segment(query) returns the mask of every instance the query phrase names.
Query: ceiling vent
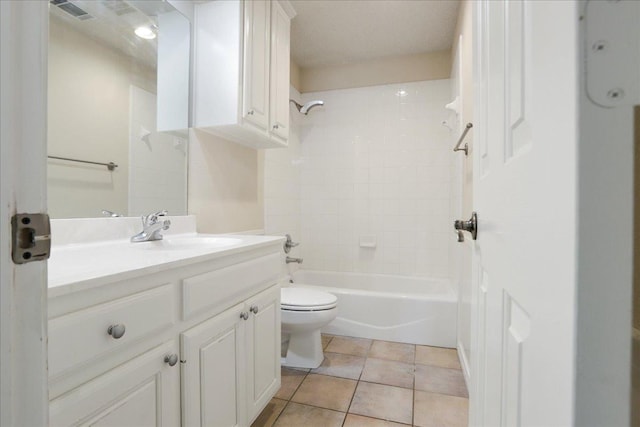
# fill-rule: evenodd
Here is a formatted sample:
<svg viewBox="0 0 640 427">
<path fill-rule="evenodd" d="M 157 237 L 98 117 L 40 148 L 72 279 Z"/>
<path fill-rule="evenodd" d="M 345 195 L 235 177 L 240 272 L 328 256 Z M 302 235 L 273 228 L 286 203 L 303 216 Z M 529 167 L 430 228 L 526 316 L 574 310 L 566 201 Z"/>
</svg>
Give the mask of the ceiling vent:
<svg viewBox="0 0 640 427">
<path fill-rule="evenodd" d="M 107 9 L 119 16 L 134 12 L 137 10 L 124 0 L 102 0 L 102 5 Z"/>
<path fill-rule="evenodd" d="M 62 10 L 68 14 L 79 20 L 85 20 L 96 19 L 84 10 L 67 0 L 50 0 L 50 3 L 55 6 Z"/>
</svg>

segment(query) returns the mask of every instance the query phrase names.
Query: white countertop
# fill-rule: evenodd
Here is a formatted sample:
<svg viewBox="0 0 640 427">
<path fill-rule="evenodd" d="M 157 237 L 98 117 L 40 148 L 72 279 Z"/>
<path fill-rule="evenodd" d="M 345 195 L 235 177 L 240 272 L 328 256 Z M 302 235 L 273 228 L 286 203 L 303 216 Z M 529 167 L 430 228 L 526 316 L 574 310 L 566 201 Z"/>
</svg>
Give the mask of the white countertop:
<svg viewBox="0 0 640 427">
<path fill-rule="evenodd" d="M 116 281 L 129 279 L 195 263 L 214 259 L 270 245 L 280 245 L 285 241 L 283 236 L 237 235 L 212 235 L 195 233 L 195 227 L 177 225 L 173 234 L 169 231 L 163 233 L 165 239 L 151 242 L 130 243 L 129 238 L 122 238 L 122 233 L 130 233 L 134 218 L 125 218 L 101 219 L 91 220 L 52 220 L 52 240 L 56 242 L 56 234 L 61 244 L 54 244 L 48 264 L 48 293 L 50 298 Z M 81 229 L 86 226 L 92 230 L 97 225 L 113 229 L 111 234 L 119 238 L 108 240 L 100 240 L 105 233 L 104 228 L 100 227 L 95 239 L 90 231 L 83 233 Z M 72 243 L 69 234 L 83 235 L 78 243 Z"/>
</svg>

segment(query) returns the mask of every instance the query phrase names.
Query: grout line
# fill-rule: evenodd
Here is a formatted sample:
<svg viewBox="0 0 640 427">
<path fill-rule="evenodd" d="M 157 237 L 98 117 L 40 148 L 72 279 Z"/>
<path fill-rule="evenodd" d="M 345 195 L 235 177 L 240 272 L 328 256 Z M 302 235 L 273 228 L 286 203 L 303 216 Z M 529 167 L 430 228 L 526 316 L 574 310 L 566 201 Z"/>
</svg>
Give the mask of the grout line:
<svg viewBox="0 0 640 427">
<path fill-rule="evenodd" d="M 417 348 L 418 344 L 412 344 L 414 348 L 413 369 L 413 388 L 408 388 L 394 385 L 362 380 L 362 376 L 368 359 L 370 358 L 369 354 L 374 342 L 379 340 L 372 340 L 365 356 L 360 356 L 344 353 L 332 353 L 346 355 L 355 357 L 364 357 L 364 363 L 357 379 L 337 376 L 324 373 L 315 373 L 310 370 L 304 373 L 304 377 L 286 402 L 284 407 L 278 416 L 274 421 L 274 425 L 278 421 L 290 403 L 298 404 L 345 414 L 342 424 L 343 427 L 346 422 L 347 416 L 351 413 L 350 410 L 352 405 L 358 388 L 361 382 L 412 390 L 412 397 L 411 406 L 412 410 L 411 419 L 411 425 L 415 425 L 415 416 L 416 408 L 415 406 L 416 388 Z M 295 402 L 292 399 L 300 388 L 303 382 L 307 379 L 310 374 L 319 375 L 335 378 L 356 381 L 355 388 L 348 406 L 346 412 L 305 403 Z M 369 418 L 384 421 L 392 421 L 386 419 L 368 415 L 357 414 L 353 414 Z M 372 359 L 410 364 L 409 363 L 397 360 L 377 358 L 371 357 Z M 465 399 L 465 397 L 430 391 L 430 393 L 456 397 Z M 327 345 L 328 346 L 336 335 L 331 337 Z M 459 370 L 454 368 L 439 367 L 444 369 Z M 440 367 L 435 365 L 426 365 L 431 366 Z"/>
</svg>

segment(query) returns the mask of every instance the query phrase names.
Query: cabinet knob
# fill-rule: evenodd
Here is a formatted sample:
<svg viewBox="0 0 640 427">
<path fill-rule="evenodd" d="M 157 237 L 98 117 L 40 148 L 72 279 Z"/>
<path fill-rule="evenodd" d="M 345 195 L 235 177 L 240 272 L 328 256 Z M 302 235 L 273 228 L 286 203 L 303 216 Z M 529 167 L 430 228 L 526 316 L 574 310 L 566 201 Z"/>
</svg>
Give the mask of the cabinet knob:
<svg viewBox="0 0 640 427">
<path fill-rule="evenodd" d="M 173 367 L 178 362 L 178 358 L 177 354 L 167 354 L 169 355 L 165 355 L 164 362 L 168 364 L 169 366 Z"/>
<path fill-rule="evenodd" d="M 275 124 L 274 126 L 273 124 L 273 129 L 278 129 L 279 127 L 279 125 Z"/>
<path fill-rule="evenodd" d="M 125 333 L 125 329 L 126 331 L 125 325 L 121 324 L 115 324 L 117 325 L 113 325 L 109 326 L 108 331 L 107 329 L 108 334 L 112 336 L 114 339 L 118 339 L 122 337 Z"/>
<path fill-rule="evenodd" d="M 257 314 L 259 310 L 259 307 L 256 305 L 254 305 L 250 307 L 250 312 L 255 313 L 253 314 Z"/>
<path fill-rule="evenodd" d="M 251 110 L 247 112 L 247 115 L 254 115 L 254 110 Z"/>
<path fill-rule="evenodd" d="M 243 320 L 247 320 L 249 316 L 250 315 L 246 312 L 242 312 L 241 311 L 240 316 Z"/>
</svg>

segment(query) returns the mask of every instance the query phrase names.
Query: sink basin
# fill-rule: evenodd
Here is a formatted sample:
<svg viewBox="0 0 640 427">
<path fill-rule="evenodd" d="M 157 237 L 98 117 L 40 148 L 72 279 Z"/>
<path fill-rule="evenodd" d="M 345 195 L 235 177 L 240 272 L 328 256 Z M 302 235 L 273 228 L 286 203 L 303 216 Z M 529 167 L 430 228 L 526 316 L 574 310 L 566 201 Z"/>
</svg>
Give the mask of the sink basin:
<svg viewBox="0 0 640 427">
<path fill-rule="evenodd" d="M 160 251 L 187 251 L 212 249 L 226 247 L 239 244 L 243 241 L 239 238 L 225 237 L 198 237 L 165 238 L 161 240 L 146 242 L 132 243 L 132 248 L 143 250 Z"/>
</svg>

